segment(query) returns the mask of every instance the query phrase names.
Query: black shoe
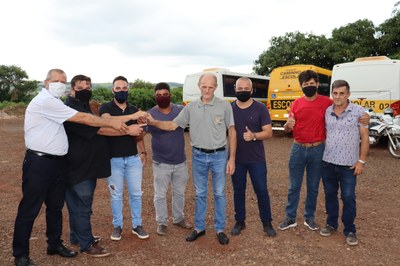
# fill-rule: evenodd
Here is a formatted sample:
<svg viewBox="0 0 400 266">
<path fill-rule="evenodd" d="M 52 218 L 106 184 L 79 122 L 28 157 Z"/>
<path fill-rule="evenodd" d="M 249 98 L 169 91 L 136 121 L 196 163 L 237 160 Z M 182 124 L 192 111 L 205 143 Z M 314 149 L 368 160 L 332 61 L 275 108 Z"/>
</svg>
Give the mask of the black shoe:
<svg viewBox="0 0 400 266">
<path fill-rule="evenodd" d="M 229 243 L 229 239 L 225 233 L 224 232 L 221 232 L 217 233 L 217 236 L 220 244 L 223 245 L 227 245 Z"/>
<path fill-rule="evenodd" d="M 18 266 L 35 266 L 34 262 L 27 256 L 22 256 L 24 257 L 15 258 L 14 261 L 15 265 Z"/>
<path fill-rule="evenodd" d="M 186 241 L 191 242 L 195 241 L 198 237 L 206 235 L 205 234 L 205 230 L 198 232 L 195 230 L 193 230 L 191 234 L 186 238 Z"/>
<path fill-rule="evenodd" d="M 56 254 L 61 256 L 62 257 L 75 257 L 77 254 L 78 253 L 74 251 L 69 249 L 62 244 L 61 242 L 59 245 L 53 247 L 49 246 L 48 246 L 47 250 L 47 254 L 50 255 L 54 255 Z"/>
<path fill-rule="evenodd" d="M 231 235 L 235 236 L 240 234 L 242 230 L 246 228 L 245 222 L 241 222 L 237 221 L 231 231 Z"/>
<path fill-rule="evenodd" d="M 272 237 L 276 236 L 276 232 L 273 227 L 271 223 L 271 221 L 270 221 L 263 223 L 263 227 L 265 234 L 266 235 L 270 237 Z"/>
</svg>

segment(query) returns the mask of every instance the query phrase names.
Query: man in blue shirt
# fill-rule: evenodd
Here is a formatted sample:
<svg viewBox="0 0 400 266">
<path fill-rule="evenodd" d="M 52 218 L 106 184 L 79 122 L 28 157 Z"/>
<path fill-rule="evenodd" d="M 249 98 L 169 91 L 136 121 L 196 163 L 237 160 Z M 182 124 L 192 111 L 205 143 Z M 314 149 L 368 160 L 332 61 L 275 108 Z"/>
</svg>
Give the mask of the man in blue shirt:
<svg viewBox="0 0 400 266">
<path fill-rule="evenodd" d="M 147 130 L 152 136 L 151 140 L 153 161 L 152 165 L 154 178 L 154 204 L 156 213 L 157 231 L 157 235 L 165 235 L 167 230 L 168 221 L 167 194 L 170 182 L 173 190 L 172 197 L 172 212 L 173 224 L 189 230 L 193 226 L 187 222 L 184 217 L 185 195 L 185 191 L 188 179 L 189 178 L 186 160 L 185 150 L 184 129 L 180 127 L 173 131 L 167 131 L 161 130 L 153 126 L 148 126 Z M 184 106 L 171 103 L 171 94 L 169 84 L 162 82 L 155 85 L 155 101 L 158 104 L 147 112 L 154 118 L 161 121 L 172 121 L 182 110 Z"/>
</svg>

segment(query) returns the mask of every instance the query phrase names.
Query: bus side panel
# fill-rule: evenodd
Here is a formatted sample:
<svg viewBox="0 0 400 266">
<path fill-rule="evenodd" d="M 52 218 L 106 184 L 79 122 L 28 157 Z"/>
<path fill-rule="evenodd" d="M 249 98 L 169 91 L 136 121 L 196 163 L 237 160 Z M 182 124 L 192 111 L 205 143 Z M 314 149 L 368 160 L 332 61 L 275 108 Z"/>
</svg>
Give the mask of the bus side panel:
<svg viewBox="0 0 400 266">
<path fill-rule="evenodd" d="M 400 100 L 400 60 L 385 60 L 383 61 L 364 61 L 347 63 L 335 65 L 333 69 L 332 81 L 340 79 L 346 80 L 350 84 L 351 101 L 364 107 L 373 109 L 375 113 L 379 114 L 383 113 L 385 109 L 389 107 L 391 103 L 395 102 Z M 392 62 L 399 61 L 396 63 Z"/>
</svg>

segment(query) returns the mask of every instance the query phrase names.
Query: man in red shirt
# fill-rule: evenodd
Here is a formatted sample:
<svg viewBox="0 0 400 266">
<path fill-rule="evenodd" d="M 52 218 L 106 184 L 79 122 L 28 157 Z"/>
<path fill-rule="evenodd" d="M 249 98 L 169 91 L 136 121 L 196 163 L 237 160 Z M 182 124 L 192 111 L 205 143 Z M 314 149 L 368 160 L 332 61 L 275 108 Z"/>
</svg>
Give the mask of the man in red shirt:
<svg viewBox="0 0 400 266">
<path fill-rule="evenodd" d="M 307 194 L 305 203 L 304 224 L 311 230 L 318 230 L 318 226 L 315 221 L 315 214 L 318 191 L 321 175 L 322 156 L 324 151 L 325 131 L 325 112 L 328 106 L 332 105 L 333 101 L 329 98 L 317 93 L 317 89 L 319 85 L 319 78 L 317 73 L 311 70 L 307 70 L 299 73 L 299 82 L 305 96 L 295 100 L 292 105 L 287 123 L 283 126 L 286 132 L 293 132 L 294 142 L 291 149 L 289 164 L 289 180 L 288 201 L 286 207 L 284 221 L 279 224 L 278 229 L 285 230 L 297 226 L 296 218 L 304 172 L 306 169 L 307 187 Z"/>
</svg>

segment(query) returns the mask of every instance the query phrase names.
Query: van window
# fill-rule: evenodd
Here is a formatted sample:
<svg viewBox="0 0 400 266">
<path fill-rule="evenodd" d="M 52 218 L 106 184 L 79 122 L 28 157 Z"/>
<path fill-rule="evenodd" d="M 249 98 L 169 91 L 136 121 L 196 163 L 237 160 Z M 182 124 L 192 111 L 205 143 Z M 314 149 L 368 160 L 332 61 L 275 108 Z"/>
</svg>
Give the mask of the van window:
<svg viewBox="0 0 400 266">
<path fill-rule="evenodd" d="M 250 78 L 252 82 L 253 86 L 253 93 L 252 97 L 255 98 L 262 98 L 267 99 L 268 93 L 268 88 L 269 80 L 265 79 Z M 229 75 L 223 75 L 223 85 L 224 97 L 236 97 L 234 86 L 236 82 L 237 79 L 241 77 L 237 76 Z"/>
</svg>

